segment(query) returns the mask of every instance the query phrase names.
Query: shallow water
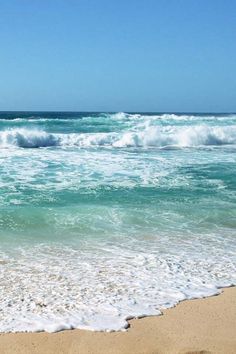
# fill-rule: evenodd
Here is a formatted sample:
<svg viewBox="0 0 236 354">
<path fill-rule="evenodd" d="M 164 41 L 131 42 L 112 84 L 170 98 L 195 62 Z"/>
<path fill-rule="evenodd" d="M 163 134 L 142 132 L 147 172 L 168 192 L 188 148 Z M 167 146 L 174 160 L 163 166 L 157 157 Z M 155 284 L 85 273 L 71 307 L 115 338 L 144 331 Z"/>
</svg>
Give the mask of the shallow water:
<svg viewBox="0 0 236 354">
<path fill-rule="evenodd" d="M 235 241 L 236 213 L 236 115 L 127 114 L 77 113 L 9 113 L 1 112 L 0 117 L 0 217 L 0 331 L 53 331 L 69 328 L 84 328 L 100 330 L 123 330 L 127 325 L 126 319 L 135 316 L 159 314 L 162 308 L 171 307 L 182 299 L 212 295 L 221 287 L 236 284 L 236 245 Z"/>
</svg>

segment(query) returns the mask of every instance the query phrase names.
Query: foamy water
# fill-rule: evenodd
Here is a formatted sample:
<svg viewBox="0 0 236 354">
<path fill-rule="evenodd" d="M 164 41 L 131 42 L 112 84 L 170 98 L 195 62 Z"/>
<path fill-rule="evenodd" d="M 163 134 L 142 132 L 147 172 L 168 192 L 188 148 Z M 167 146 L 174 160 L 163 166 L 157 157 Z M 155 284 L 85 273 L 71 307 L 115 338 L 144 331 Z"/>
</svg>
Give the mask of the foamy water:
<svg viewBox="0 0 236 354">
<path fill-rule="evenodd" d="M 93 330 L 125 330 L 129 318 L 147 315 L 159 315 L 162 309 L 173 306 L 181 300 L 209 296 L 218 293 L 221 287 L 236 284 L 236 246 L 235 241 L 236 219 L 236 115 L 115 114 L 37 113 L 18 113 L 0 113 L 0 295 L 1 301 L 0 332 L 31 331 L 55 331 L 72 328 L 83 328 Z"/>
</svg>

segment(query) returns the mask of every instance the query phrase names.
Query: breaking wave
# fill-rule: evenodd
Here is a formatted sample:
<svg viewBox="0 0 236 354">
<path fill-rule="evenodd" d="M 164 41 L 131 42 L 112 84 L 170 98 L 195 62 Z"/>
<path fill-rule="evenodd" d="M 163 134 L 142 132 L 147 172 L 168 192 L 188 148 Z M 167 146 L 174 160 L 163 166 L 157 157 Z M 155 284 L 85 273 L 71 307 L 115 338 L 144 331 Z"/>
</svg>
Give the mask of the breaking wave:
<svg viewBox="0 0 236 354">
<path fill-rule="evenodd" d="M 15 146 L 25 148 L 34 148 L 54 146 L 58 144 L 58 139 L 55 134 L 49 134 L 44 131 L 24 129 L 20 129 L 11 129 L 4 131 L 0 132 L 0 147 L 8 147 Z"/>
<path fill-rule="evenodd" d="M 151 146 L 156 147 L 175 146 L 182 147 L 192 147 L 214 145 L 212 146 L 231 144 L 236 144 L 236 126 L 226 127 L 212 127 L 204 125 L 197 126 L 168 127 L 148 127 L 142 131 L 125 133 L 120 139 L 112 144 L 117 147 L 127 147 L 131 146 L 142 147 L 147 147 Z"/>
<path fill-rule="evenodd" d="M 195 126 L 183 126 L 179 127 L 167 126 L 136 126 L 134 130 L 127 130 L 122 132 L 100 133 L 84 133 L 58 134 L 48 133 L 44 131 L 21 128 L 10 129 L 0 132 L 0 147 L 6 148 L 11 147 L 29 148 L 52 147 L 59 146 L 63 147 L 72 146 L 84 148 L 95 147 L 101 146 L 118 148 L 139 147 L 143 148 L 154 147 L 160 148 L 173 146 L 182 148 L 185 147 L 212 146 L 229 145 L 236 144 L 236 125 L 232 126 L 217 126 L 197 125 Z"/>
</svg>

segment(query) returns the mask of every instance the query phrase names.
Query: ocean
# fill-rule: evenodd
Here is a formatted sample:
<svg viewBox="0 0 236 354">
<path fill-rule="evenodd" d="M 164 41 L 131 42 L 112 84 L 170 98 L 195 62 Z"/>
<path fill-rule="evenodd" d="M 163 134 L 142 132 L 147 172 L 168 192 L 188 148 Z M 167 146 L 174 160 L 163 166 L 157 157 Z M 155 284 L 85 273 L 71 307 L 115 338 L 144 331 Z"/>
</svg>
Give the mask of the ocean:
<svg viewBox="0 0 236 354">
<path fill-rule="evenodd" d="M 45 331 L 51 332 L 74 328 L 108 331 L 127 329 L 129 318 L 160 314 L 162 309 L 171 307 L 185 299 L 199 298 L 219 293 L 220 288 L 236 284 L 236 114 L 101 113 L 50 112 L 0 112 L 0 332 Z"/>
</svg>

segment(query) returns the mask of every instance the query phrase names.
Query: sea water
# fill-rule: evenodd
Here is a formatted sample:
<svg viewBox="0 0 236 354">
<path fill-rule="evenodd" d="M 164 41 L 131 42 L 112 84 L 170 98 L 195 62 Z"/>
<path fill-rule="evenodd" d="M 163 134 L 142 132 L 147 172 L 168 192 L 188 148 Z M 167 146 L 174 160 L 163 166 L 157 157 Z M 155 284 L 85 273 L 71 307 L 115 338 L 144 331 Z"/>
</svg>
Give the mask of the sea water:
<svg viewBox="0 0 236 354">
<path fill-rule="evenodd" d="M 0 332 L 33 331 L 56 331 L 64 329 L 77 328 L 96 330 L 125 330 L 129 318 L 149 315 L 159 315 L 164 308 L 172 307 L 182 300 L 218 294 L 220 288 L 236 284 L 236 114 L 187 114 L 69 113 L 61 112 L 47 113 L 1 112 L 0 117 Z"/>
</svg>

